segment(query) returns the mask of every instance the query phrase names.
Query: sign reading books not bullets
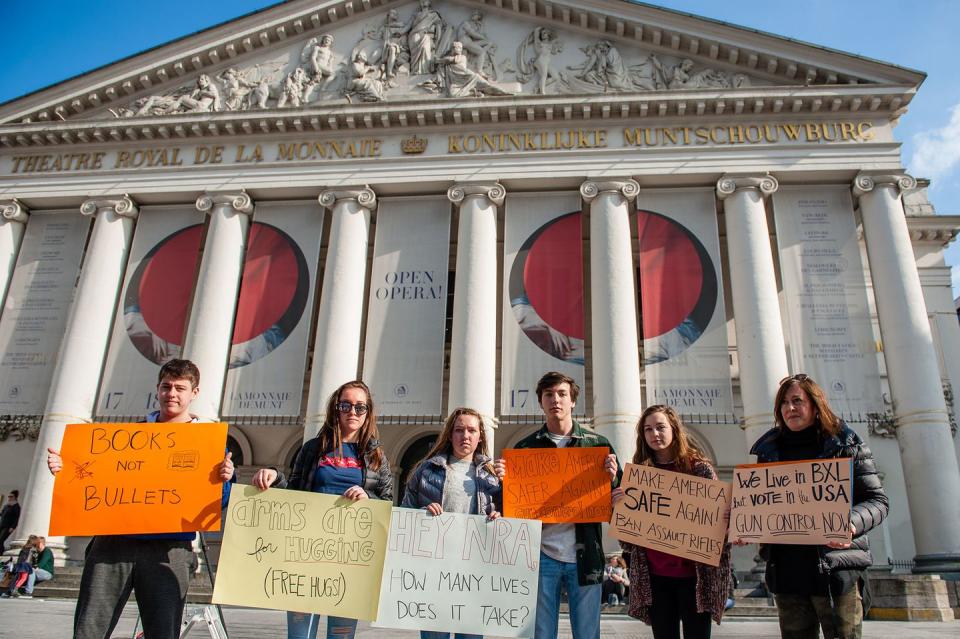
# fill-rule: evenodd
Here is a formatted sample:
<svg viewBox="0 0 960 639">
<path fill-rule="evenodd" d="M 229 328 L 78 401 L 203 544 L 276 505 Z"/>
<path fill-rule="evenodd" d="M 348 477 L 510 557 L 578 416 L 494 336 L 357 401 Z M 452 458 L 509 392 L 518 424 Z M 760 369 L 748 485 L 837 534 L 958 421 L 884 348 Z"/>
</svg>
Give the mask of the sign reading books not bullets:
<svg viewBox="0 0 960 639">
<path fill-rule="evenodd" d="M 728 514 L 732 491 L 729 483 L 661 469 L 648 465 L 626 464 L 620 486 L 625 493 L 614 508 L 609 534 L 619 540 L 713 566 L 719 566 L 728 527 Z"/>
<path fill-rule="evenodd" d="M 545 523 L 569 523 L 608 522 L 611 514 L 610 496 L 611 490 L 610 476 L 604 469 L 604 462 L 608 454 L 608 448 L 593 447 L 589 448 L 567 448 L 505 449 L 503 453 L 507 468 L 503 486 L 504 516 L 526 519 L 537 519 Z"/>
<path fill-rule="evenodd" d="M 832 541 L 844 543 L 851 541 L 850 518 L 852 491 L 852 461 L 849 457 L 793 462 L 742 465 L 735 467 L 733 497 L 730 524 L 730 538 L 756 543 L 824 545 Z"/>
<path fill-rule="evenodd" d="M 105 534 L 144 534 L 219 530 L 222 486 L 216 471 L 225 454 L 227 425 L 222 423 L 93 423 L 67 425 L 60 449 L 64 467 L 55 478 L 49 533 L 53 535 L 83 536 Z"/>
<path fill-rule="evenodd" d="M 379 616 L 374 626 L 506 637 L 533 637 L 537 596 L 541 521 L 501 518 L 490 521 L 484 516 L 446 513 L 435 517 L 421 510 L 394 507 L 380 597 Z"/>
<path fill-rule="evenodd" d="M 259 490 L 251 486 L 237 484 L 233 487 L 227 512 L 213 599 L 216 603 L 329 615 L 371 621 L 376 618 L 391 512 L 390 502 L 372 499 L 353 501 L 334 495 L 278 489 Z"/>
</svg>

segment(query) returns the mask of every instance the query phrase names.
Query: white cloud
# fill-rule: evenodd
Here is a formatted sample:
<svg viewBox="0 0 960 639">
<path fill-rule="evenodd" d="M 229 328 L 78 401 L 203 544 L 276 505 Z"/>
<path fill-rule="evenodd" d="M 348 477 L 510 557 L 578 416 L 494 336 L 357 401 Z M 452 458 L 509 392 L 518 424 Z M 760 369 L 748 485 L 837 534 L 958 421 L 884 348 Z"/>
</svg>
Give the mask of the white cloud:
<svg viewBox="0 0 960 639">
<path fill-rule="evenodd" d="M 913 137 L 915 149 L 910 162 L 910 170 L 912 174 L 924 177 L 935 178 L 945 175 L 954 169 L 960 162 L 960 104 L 956 104 L 952 109 L 950 120 L 945 126 L 917 133 Z"/>
</svg>

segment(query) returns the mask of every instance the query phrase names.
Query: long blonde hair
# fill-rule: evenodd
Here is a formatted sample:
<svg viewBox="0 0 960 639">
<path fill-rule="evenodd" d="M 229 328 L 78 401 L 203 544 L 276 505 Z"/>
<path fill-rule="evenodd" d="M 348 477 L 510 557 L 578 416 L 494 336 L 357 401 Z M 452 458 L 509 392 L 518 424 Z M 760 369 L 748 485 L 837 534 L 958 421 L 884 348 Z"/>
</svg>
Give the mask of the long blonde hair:
<svg viewBox="0 0 960 639">
<path fill-rule="evenodd" d="M 489 457 L 490 453 L 483 418 L 479 412 L 474 409 L 465 407 L 460 407 L 453 410 L 446 420 L 442 430 L 433 446 L 423 459 L 419 462 L 410 475 L 411 480 L 414 476 L 416 469 L 428 460 L 440 454 L 452 454 L 452 433 L 458 419 L 463 416 L 473 416 L 478 420 L 479 432 L 479 441 L 474 456 L 474 463 L 479 455 Z M 486 465 L 491 473 L 493 468 L 488 461 Z"/>
<path fill-rule="evenodd" d="M 653 405 L 644 410 L 637 425 L 637 445 L 633 460 L 633 464 L 654 465 L 655 460 L 654 453 L 647 443 L 643 433 L 644 423 L 649 416 L 661 412 L 666 418 L 671 427 L 673 438 L 671 446 L 671 454 L 675 457 L 678 468 L 684 472 L 688 473 L 692 472 L 697 463 L 711 463 L 704 454 L 688 437 L 679 415 L 673 407 L 666 405 Z"/>
</svg>

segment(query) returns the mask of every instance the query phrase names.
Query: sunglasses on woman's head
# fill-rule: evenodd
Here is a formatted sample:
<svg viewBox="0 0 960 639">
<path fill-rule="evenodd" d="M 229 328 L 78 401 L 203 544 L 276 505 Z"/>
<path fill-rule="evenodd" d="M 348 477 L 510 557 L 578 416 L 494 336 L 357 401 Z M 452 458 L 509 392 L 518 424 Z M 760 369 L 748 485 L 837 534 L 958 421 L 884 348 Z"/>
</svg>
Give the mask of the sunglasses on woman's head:
<svg viewBox="0 0 960 639">
<path fill-rule="evenodd" d="M 346 401 L 341 401 L 336 404 L 336 407 L 339 412 L 346 414 L 351 412 L 351 410 L 357 415 L 364 415 L 368 410 L 368 406 L 364 403 L 360 403 L 352 404 Z"/>
<path fill-rule="evenodd" d="M 803 373 L 799 373 L 791 376 L 788 376 L 780 380 L 779 384 L 781 385 L 788 382 L 802 382 L 810 379 L 808 375 Z"/>
</svg>

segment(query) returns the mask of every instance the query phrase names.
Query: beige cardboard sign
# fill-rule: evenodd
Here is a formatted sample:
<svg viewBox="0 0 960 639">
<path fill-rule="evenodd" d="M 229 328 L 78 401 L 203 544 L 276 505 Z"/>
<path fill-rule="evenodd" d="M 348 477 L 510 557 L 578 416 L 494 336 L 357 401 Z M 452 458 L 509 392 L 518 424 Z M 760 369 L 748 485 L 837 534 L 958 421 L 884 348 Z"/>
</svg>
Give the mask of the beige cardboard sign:
<svg viewBox="0 0 960 639">
<path fill-rule="evenodd" d="M 626 464 L 621 482 L 625 496 L 616 503 L 611 521 L 610 535 L 620 540 L 714 566 L 719 565 L 727 530 L 728 521 L 727 517 L 732 491 L 730 483 L 660 469 L 646 465 Z"/>
<path fill-rule="evenodd" d="M 751 542 L 812 545 L 824 545 L 832 541 L 846 543 L 851 541 L 850 518 L 852 491 L 852 460 L 847 458 L 742 465 L 735 467 L 733 497 L 730 521 L 730 538 Z"/>
<path fill-rule="evenodd" d="M 215 603 L 329 615 L 371 621 L 376 619 L 391 516 L 391 503 L 370 498 L 354 502 L 338 496 L 282 489 L 259 490 L 251 486 L 236 484 L 232 488 L 213 596 Z"/>
</svg>

